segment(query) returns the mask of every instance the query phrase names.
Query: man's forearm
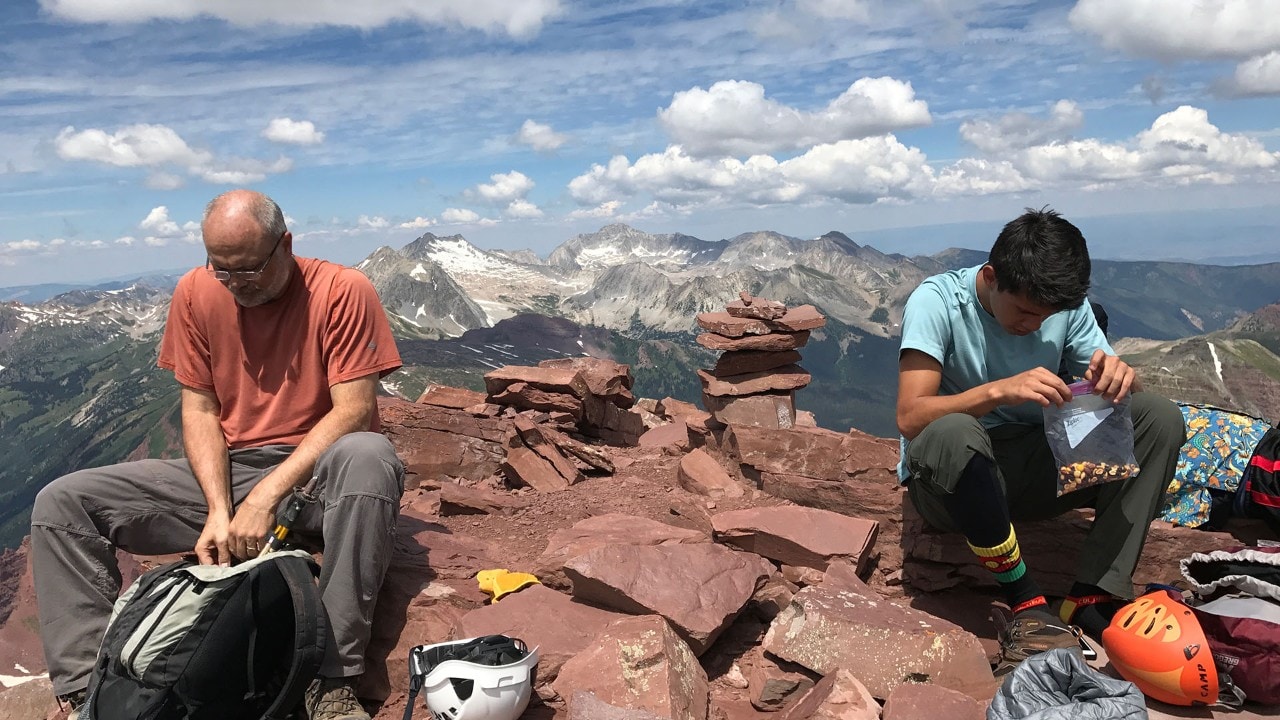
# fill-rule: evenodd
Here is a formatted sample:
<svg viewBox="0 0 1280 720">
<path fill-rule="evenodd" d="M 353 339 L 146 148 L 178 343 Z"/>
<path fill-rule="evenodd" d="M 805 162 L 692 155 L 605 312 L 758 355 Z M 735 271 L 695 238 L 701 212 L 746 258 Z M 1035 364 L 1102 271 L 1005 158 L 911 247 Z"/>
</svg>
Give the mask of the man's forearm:
<svg viewBox="0 0 1280 720">
<path fill-rule="evenodd" d="M 981 418 L 1000 406 L 991 384 L 988 383 L 955 395 L 938 395 L 917 397 L 913 401 L 910 411 L 906 413 L 899 431 L 909 440 L 913 439 L 932 422 L 946 415 L 954 413 L 962 413 Z"/>
<path fill-rule="evenodd" d="M 315 465 L 321 454 L 340 438 L 349 433 L 363 431 L 369 428 L 370 415 L 368 410 L 335 407 L 328 412 L 306 435 L 293 453 L 270 473 L 254 490 L 251 496 L 253 502 L 273 507 L 290 494 L 294 488 L 302 485 L 311 477 Z"/>
<path fill-rule="evenodd" d="M 184 449 L 193 473 L 205 496 L 210 514 L 223 514 L 229 517 L 232 510 L 232 502 L 229 472 L 229 457 L 225 439 L 220 425 L 218 416 L 185 408 L 182 414 Z"/>
</svg>

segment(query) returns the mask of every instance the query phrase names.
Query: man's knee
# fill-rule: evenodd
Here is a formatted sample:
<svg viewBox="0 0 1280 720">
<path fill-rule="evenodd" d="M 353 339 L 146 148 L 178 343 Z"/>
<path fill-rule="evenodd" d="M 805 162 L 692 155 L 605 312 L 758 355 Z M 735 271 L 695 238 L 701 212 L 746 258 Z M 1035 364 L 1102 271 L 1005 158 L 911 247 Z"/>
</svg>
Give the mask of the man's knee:
<svg viewBox="0 0 1280 720">
<path fill-rule="evenodd" d="M 966 446 L 970 444 L 975 437 L 986 437 L 986 432 L 981 423 L 977 418 L 965 413 L 950 413 L 935 420 L 925 427 L 917 439 L 925 439 L 929 441 Z"/>
<path fill-rule="evenodd" d="M 33 524 L 66 526 L 84 517 L 83 499 L 92 495 L 86 485 L 87 471 L 78 471 L 59 477 L 37 492 L 32 511 L 31 520 Z"/>
<path fill-rule="evenodd" d="M 1130 407 L 1134 424 L 1136 439 L 1141 440 L 1149 436 L 1153 439 L 1157 447 L 1169 450 L 1178 448 L 1185 442 L 1186 432 L 1184 417 L 1176 403 L 1153 393 L 1142 392 L 1133 394 Z"/>
<path fill-rule="evenodd" d="M 383 434 L 372 432 L 359 432 L 345 435 L 333 443 L 322 458 L 322 464 L 327 471 L 341 474 L 342 494 L 357 493 L 396 498 L 403 492 L 403 465 L 396 454 L 394 447 Z"/>
</svg>

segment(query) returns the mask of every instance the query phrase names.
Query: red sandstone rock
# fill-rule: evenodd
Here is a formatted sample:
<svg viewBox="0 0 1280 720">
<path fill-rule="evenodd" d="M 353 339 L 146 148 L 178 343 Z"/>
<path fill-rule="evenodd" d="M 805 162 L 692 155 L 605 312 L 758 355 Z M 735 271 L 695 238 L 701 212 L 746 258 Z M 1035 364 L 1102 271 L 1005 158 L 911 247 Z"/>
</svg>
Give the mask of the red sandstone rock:
<svg viewBox="0 0 1280 720">
<path fill-rule="evenodd" d="M 696 315 L 696 323 L 700 328 L 726 337 L 737 338 L 747 335 L 764 335 L 771 332 L 771 328 L 762 320 L 751 318 L 736 317 L 724 312 L 707 312 Z"/>
<path fill-rule="evenodd" d="M 986 704 L 959 692 L 933 684 L 925 683 L 905 683 L 895 688 L 885 702 L 882 715 L 883 720 L 938 720 L 943 717 L 949 720 L 986 720 Z"/>
<path fill-rule="evenodd" d="M 722 424 L 733 426 L 737 425 L 776 429 L 789 429 L 794 427 L 795 421 L 794 393 L 782 394 L 765 394 L 736 397 L 720 397 L 703 394 L 702 399 L 703 403 L 714 418 Z"/>
<path fill-rule="evenodd" d="M 563 665 L 554 686 L 562 697 L 568 695 L 571 704 L 579 700 L 574 692 L 586 691 L 610 707 L 641 710 L 669 720 L 707 720 L 709 696 L 706 674 L 689 648 L 663 619 L 653 614 L 616 621 L 604 628 L 593 642 Z"/>
<path fill-rule="evenodd" d="M 698 344 L 712 350 L 752 350 L 781 351 L 794 350 L 805 345 L 809 337 L 809 331 L 792 332 L 777 332 L 766 335 L 748 336 L 737 338 L 732 338 L 713 333 L 704 333 L 697 336 L 695 340 Z"/>
<path fill-rule="evenodd" d="M 745 491 L 739 482 L 732 478 L 714 458 L 701 449 L 694 449 L 681 458 L 677 471 L 677 481 L 682 488 L 691 492 L 712 497 L 725 496 L 740 497 Z"/>
<path fill-rule="evenodd" d="M 683 453 L 688 451 L 690 447 L 690 439 L 688 426 L 681 420 L 676 420 L 648 430 L 638 438 L 637 444 L 641 447 L 653 447 L 669 449 L 678 453 Z"/>
<path fill-rule="evenodd" d="M 635 396 L 630 392 L 634 382 L 629 366 L 609 359 L 592 357 L 575 357 L 545 360 L 538 363 L 538 367 L 573 370 L 580 373 L 590 393 L 594 395 L 607 398 L 617 406 L 623 408 L 628 408 L 635 404 Z"/>
<path fill-rule="evenodd" d="M 575 422 L 580 421 L 584 413 L 583 400 L 569 393 L 559 393 L 546 391 L 524 382 L 514 382 L 489 396 L 494 403 L 510 408 L 548 412 L 564 413 L 573 418 Z"/>
<path fill-rule="evenodd" d="M 859 572 L 863 571 L 872 554 L 878 530 L 877 521 L 852 517 L 831 511 L 798 506 L 774 506 L 753 508 L 719 513 L 712 517 L 716 540 L 785 564 L 802 566 L 825 571 L 834 559 L 851 561 Z"/>
<path fill-rule="evenodd" d="M 768 392 L 793 391 L 805 387 L 810 383 L 811 375 L 801 367 L 793 364 L 771 370 L 730 376 L 718 377 L 700 368 L 697 373 L 702 383 L 703 391 L 706 395 L 721 396 L 741 396 Z"/>
<path fill-rule="evenodd" d="M 784 709 L 797 700 L 815 685 L 819 676 L 801 665 L 774 658 L 766 654 L 761 654 L 756 663 L 752 665 L 749 677 L 750 702 L 756 709 L 767 712 L 775 712 Z"/>
<path fill-rule="evenodd" d="M 534 451 L 521 445 L 518 447 L 508 448 L 506 460 L 502 464 L 501 468 L 508 481 L 517 486 L 526 485 L 540 492 L 555 492 L 567 489 L 571 483 L 561 475 L 551 463 Z"/>
<path fill-rule="evenodd" d="M 827 675 L 781 716 L 778 720 L 880 720 L 880 706 L 864 684 L 848 671 L 842 668 Z"/>
<path fill-rule="evenodd" d="M 430 384 L 418 399 L 417 403 L 457 409 L 464 409 L 485 402 L 485 394 L 471 390 L 435 384 Z"/>
<path fill-rule="evenodd" d="M 718 358 L 710 374 L 719 378 L 729 376 L 770 370 L 799 362 L 802 355 L 796 350 L 778 351 L 748 350 L 723 352 Z"/>
<path fill-rule="evenodd" d="M 746 318 L 756 318 L 766 320 L 772 320 L 782 316 L 788 311 L 783 303 L 773 300 L 753 297 L 744 292 L 740 294 L 740 298 L 727 304 L 726 311 L 731 316 Z"/>
<path fill-rule="evenodd" d="M 726 432 L 725 441 L 726 451 L 741 462 L 762 472 L 781 473 L 827 480 L 842 479 L 845 473 L 842 445 L 847 436 L 821 428 L 768 429 L 748 426 L 733 426 Z"/>
<path fill-rule="evenodd" d="M 708 534 L 636 516 L 617 513 L 607 513 L 582 520 L 567 528 L 555 531 L 549 538 L 546 548 L 535 562 L 535 572 L 543 583 L 553 587 L 568 589 L 571 585 L 563 573 L 565 563 L 596 548 L 612 545 L 632 544 L 637 545 L 664 545 L 688 543 L 710 543 L 711 539 Z"/>
<path fill-rule="evenodd" d="M 795 332 L 815 329 L 825 326 L 826 318 L 818 312 L 814 306 L 807 304 L 788 309 L 784 315 L 768 322 L 769 326 L 776 330 Z"/>
</svg>

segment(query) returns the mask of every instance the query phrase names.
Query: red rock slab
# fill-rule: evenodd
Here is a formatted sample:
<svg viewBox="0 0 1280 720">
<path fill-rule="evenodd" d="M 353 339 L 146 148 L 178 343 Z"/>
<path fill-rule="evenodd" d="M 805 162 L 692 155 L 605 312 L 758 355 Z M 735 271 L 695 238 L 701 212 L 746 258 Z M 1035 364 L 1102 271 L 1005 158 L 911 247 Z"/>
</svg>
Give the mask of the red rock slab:
<svg viewBox="0 0 1280 720">
<path fill-rule="evenodd" d="M 719 378 L 729 376 L 770 370 L 798 362 L 801 358 L 800 352 L 793 350 L 781 351 L 745 350 L 722 352 L 710 373 Z"/>
<path fill-rule="evenodd" d="M 637 444 L 641 447 L 668 448 L 684 453 L 689 450 L 690 446 L 689 428 L 683 420 L 675 420 L 650 429 L 639 437 Z"/>
<path fill-rule="evenodd" d="M 846 669 L 839 669 L 827 675 L 792 706 L 783 713 L 778 720 L 880 720 L 880 705 L 862 682 Z"/>
<path fill-rule="evenodd" d="M 552 465 L 556 472 L 570 485 L 575 484 L 583 480 L 583 476 L 574 463 L 566 457 L 549 437 L 542 427 L 525 418 L 518 417 L 512 420 L 519 439 L 512 438 L 508 444 L 510 449 L 517 443 L 522 443 Z"/>
<path fill-rule="evenodd" d="M 599 632 L 611 622 L 627 617 L 622 614 L 576 602 L 567 595 L 541 585 L 536 584 L 502 598 L 499 602 L 470 611 L 454 627 L 452 635 L 456 640 L 493 634 L 503 634 L 521 639 L 530 647 L 539 647 L 538 683 L 547 683 L 553 681 L 566 661 L 589 646 Z"/>
<path fill-rule="evenodd" d="M 538 363 L 539 367 L 574 370 L 580 373 L 590 393 L 598 396 L 607 397 L 618 406 L 624 408 L 631 407 L 635 402 L 635 398 L 631 391 L 634 381 L 629 365 L 619 363 L 610 359 L 591 357 L 574 357 L 544 360 Z"/>
<path fill-rule="evenodd" d="M 741 497 L 745 492 L 744 488 L 710 455 L 701 449 L 694 449 L 682 457 L 677 468 L 677 482 L 681 487 L 690 492 L 710 497 Z"/>
<path fill-rule="evenodd" d="M 850 561 L 859 573 L 864 571 L 874 548 L 879 526 L 878 521 L 853 517 L 832 511 L 798 506 L 769 506 L 722 512 L 712 516 L 716 540 L 762 556 L 783 564 L 806 567 L 825 572 L 834 560 Z"/>
<path fill-rule="evenodd" d="M 847 436 L 822 428 L 791 427 L 776 430 L 759 427 L 734 425 L 726 432 L 724 442 L 727 452 L 742 463 L 762 472 L 803 476 L 826 480 L 843 479 L 845 473 L 842 445 Z"/>
<path fill-rule="evenodd" d="M 669 716 L 660 716 L 643 709 L 619 707 L 600 700 L 593 692 L 574 690 L 571 696 L 566 699 L 568 710 L 568 720 L 670 720 Z"/>
<path fill-rule="evenodd" d="M 794 350 L 805 345 L 809 337 L 809 330 L 797 332 L 776 332 L 765 335 L 747 336 L 734 338 L 714 333 L 704 333 L 697 336 L 695 340 L 698 344 L 709 349 L 726 351 L 749 350 L 781 351 Z"/>
<path fill-rule="evenodd" d="M 499 418 L 477 417 L 467 412 L 452 409 L 414 403 L 394 398 L 379 398 L 379 410 L 383 426 L 394 443 L 397 436 L 405 436 L 409 430 L 428 429 L 496 442 L 502 442 L 510 426 L 507 421 Z"/>
<path fill-rule="evenodd" d="M 502 472 L 514 486 L 526 485 L 540 492 L 555 492 L 567 489 L 572 483 L 561 475 L 551 463 L 534 451 L 522 445 L 520 447 L 508 448 L 506 460 L 501 465 Z"/>
<path fill-rule="evenodd" d="M 445 482 L 440 484 L 438 513 L 442 516 L 452 516 L 474 514 L 490 514 L 507 515 L 524 506 L 524 502 L 509 494 L 496 492 L 479 487 L 473 487 L 451 482 Z"/>
<path fill-rule="evenodd" d="M 532 410 L 550 413 L 555 412 L 566 413 L 576 422 L 583 418 L 584 410 L 583 400 L 571 394 L 547 391 L 523 382 L 515 382 L 508 385 L 501 390 L 490 395 L 490 399 L 496 404 L 521 410 Z"/>
<path fill-rule="evenodd" d="M 711 543 L 711 538 L 705 533 L 624 513 L 608 513 L 583 519 L 569 527 L 552 533 L 543 552 L 534 562 L 535 572 L 543 583 L 553 587 L 568 589 L 571 585 L 563 573 L 565 563 L 596 548 L 619 544 L 650 545 L 663 545 L 687 543 Z"/>
<path fill-rule="evenodd" d="M 690 430 L 704 436 L 708 433 L 707 422 L 711 417 L 709 413 L 693 404 L 670 397 L 666 397 L 657 403 L 655 414 L 669 418 L 673 420 L 679 419 L 684 421 Z"/>
<path fill-rule="evenodd" d="M 882 716 L 883 720 L 937 720 L 942 717 L 951 720 L 985 720 L 987 707 L 982 703 L 964 694 L 938 685 L 923 683 L 907 683 L 898 686 L 885 701 Z"/>
<path fill-rule="evenodd" d="M 771 320 L 781 317 L 788 311 L 783 303 L 773 300 L 753 297 L 744 292 L 740 294 L 740 298 L 727 304 L 726 311 L 729 315 L 745 318 L 755 318 L 765 320 Z"/>
<path fill-rule="evenodd" d="M 581 399 L 590 394 L 590 389 L 579 371 L 569 368 L 557 368 L 526 366 L 506 366 L 488 372 L 484 375 L 486 390 L 490 396 L 495 395 L 513 383 L 522 382 L 546 392 L 571 394 Z"/>
<path fill-rule="evenodd" d="M 798 390 L 807 386 L 811 380 L 811 375 L 800 366 L 793 364 L 771 370 L 730 376 L 718 377 L 702 369 L 696 371 L 702 383 L 703 392 L 712 396 L 740 396 L 771 392 L 782 392 Z"/>
<path fill-rule="evenodd" d="M 706 673 L 686 644 L 660 616 L 648 615 L 616 621 L 604 628 L 592 643 L 563 665 L 553 687 L 560 696 L 569 698 L 571 706 L 584 690 L 608 706 L 644 711 L 671 720 L 707 720 L 709 707 L 709 687 Z M 580 717 L 601 720 L 579 713 Z"/>
<path fill-rule="evenodd" d="M 751 665 L 749 678 L 750 700 L 753 707 L 764 712 L 774 712 L 785 709 L 813 688 L 818 678 L 816 674 L 801 665 L 780 660 L 761 654 L 757 661 Z"/>
<path fill-rule="evenodd" d="M 573 596 L 579 600 L 633 614 L 658 614 L 669 620 L 697 655 L 702 654 L 741 612 L 760 584 L 775 572 L 773 567 L 760 556 L 730 550 L 720 545 L 700 543 L 662 546 L 611 545 L 598 548 L 568 561 L 563 569 L 573 585 Z"/>
<path fill-rule="evenodd" d="M 714 419 L 725 425 L 736 426 L 751 426 L 774 429 L 789 429 L 795 426 L 795 409 L 793 392 L 783 394 L 762 394 L 737 397 L 702 395 L 703 403 Z"/>
<path fill-rule="evenodd" d="M 930 682 L 979 698 L 989 694 L 994 681 L 985 651 L 976 637 L 950 622 L 873 595 L 815 585 L 800 590 L 786 609 L 775 618 L 762 643 L 765 651 L 825 675 L 844 668 L 860 679 L 874 697 L 887 698 L 898 686 L 908 682 Z"/>
<path fill-rule="evenodd" d="M 771 328 L 762 320 L 750 318 L 735 317 L 725 312 L 707 312 L 696 315 L 696 322 L 699 327 L 710 332 L 733 338 L 738 338 L 748 335 L 765 335 L 771 333 Z"/>
<path fill-rule="evenodd" d="M 485 402 L 486 394 L 471 390 L 436 384 L 430 384 L 418 399 L 417 403 L 456 409 L 464 409 Z"/>
<path fill-rule="evenodd" d="M 814 306 L 808 304 L 788 309 L 783 316 L 768 322 L 769 326 L 775 330 L 794 332 L 816 329 L 822 327 L 826 324 L 826 318 L 818 312 Z"/>
</svg>

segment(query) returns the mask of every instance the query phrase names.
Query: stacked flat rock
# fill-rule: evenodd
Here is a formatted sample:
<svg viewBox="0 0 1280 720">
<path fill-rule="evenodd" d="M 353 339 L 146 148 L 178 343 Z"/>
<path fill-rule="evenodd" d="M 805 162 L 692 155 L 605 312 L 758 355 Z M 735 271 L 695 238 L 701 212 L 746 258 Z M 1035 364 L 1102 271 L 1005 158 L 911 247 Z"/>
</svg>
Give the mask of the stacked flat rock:
<svg viewBox="0 0 1280 720">
<path fill-rule="evenodd" d="M 787 429 L 795 426 L 796 416 L 794 401 L 795 391 L 809 385 L 811 375 L 796 363 L 802 358 L 797 350 L 807 342 L 811 330 L 824 327 L 826 320 L 811 304 L 790 308 L 777 301 L 754 297 L 743 291 L 739 299 L 728 304 L 723 312 L 700 313 L 696 319 L 699 327 L 707 331 L 696 338 L 697 343 L 712 350 L 724 351 L 712 369 L 698 369 L 703 391 L 703 404 L 716 420 L 725 425 L 745 425 Z"/>
</svg>

